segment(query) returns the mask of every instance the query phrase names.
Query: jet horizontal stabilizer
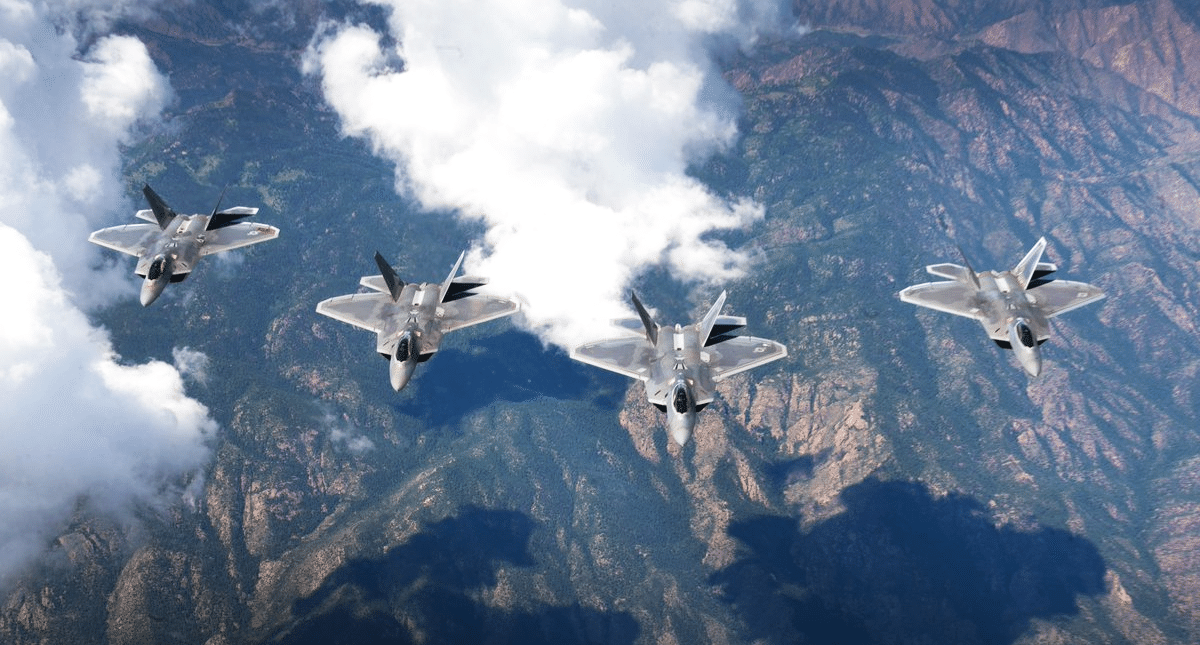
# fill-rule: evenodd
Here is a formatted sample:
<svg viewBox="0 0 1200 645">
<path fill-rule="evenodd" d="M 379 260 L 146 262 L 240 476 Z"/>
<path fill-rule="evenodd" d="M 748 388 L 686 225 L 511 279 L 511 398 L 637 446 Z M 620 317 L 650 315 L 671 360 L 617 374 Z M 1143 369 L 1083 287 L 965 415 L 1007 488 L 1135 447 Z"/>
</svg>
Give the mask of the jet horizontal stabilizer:
<svg viewBox="0 0 1200 645">
<path fill-rule="evenodd" d="M 229 226 L 246 217 L 252 216 L 258 213 L 259 209 L 253 207 L 237 206 L 212 213 L 206 230 L 215 230 Z"/>
<path fill-rule="evenodd" d="M 1044 284 L 1054 281 L 1054 278 L 1047 277 L 1057 271 L 1057 267 L 1054 263 L 1040 262 L 1037 266 L 1029 283 L 1026 289 L 1031 289 Z"/>
<path fill-rule="evenodd" d="M 445 294 L 443 293 L 442 302 L 448 302 L 467 297 L 471 295 L 471 290 L 484 285 L 488 284 L 488 279 L 475 276 L 459 276 L 450 281 Z"/>
<path fill-rule="evenodd" d="M 747 322 L 746 317 L 728 316 L 718 316 L 715 321 L 708 336 L 705 341 L 704 346 L 708 347 L 730 339 L 734 337 L 733 332 L 746 326 Z"/>
<path fill-rule="evenodd" d="M 961 265 L 950 263 L 927 265 L 926 270 L 929 274 L 936 276 L 970 284 L 973 283 L 969 273 L 970 269 Z"/>
</svg>

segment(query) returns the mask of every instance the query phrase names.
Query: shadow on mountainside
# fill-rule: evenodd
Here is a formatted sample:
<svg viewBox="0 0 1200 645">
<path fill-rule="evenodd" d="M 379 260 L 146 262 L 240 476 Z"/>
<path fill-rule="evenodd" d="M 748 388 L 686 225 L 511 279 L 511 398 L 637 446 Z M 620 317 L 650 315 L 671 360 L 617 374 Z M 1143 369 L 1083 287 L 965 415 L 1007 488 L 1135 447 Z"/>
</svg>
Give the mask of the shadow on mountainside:
<svg viewBox="0 0 1200 645">
<path fill-rule="evenodd" d="M 312 595 L 294 601 L 292 610 L 294 622 L 268 638 L 267 642 L 291 644 L 372 643 L 577 643 L 625 644 L 634 642 L 641 629 L 627 612 L 603 612 L 577 605 L 545 606 L 533 611 L 498 609 L 477 601 L 481 591 L 497 586 L 497 571 L 503 564 L 527 568 L 537 564 L 528 551 L 528 541 L 536 523 L 520 512 L 467 507 L 460 515 L 435 522 L 406 542 L 375 558 L 351 559 L 334 571 Z"/>
<path fill-rule="evenodd" d="M 448 348 L 438 351 L 431 360 L 420 366 L 409 388 L 415 388 L 413 396 L 398 404 L 400 411 L 421 419 L 431 426 L 441 426 L 455 423 L 466 415 L 495 401 L 523 402 L 542 396 L 560 399 L 583 399 L 588 382 L 582 365 L 573 361 L 563 352 L 544 349 L 537 338 L 525 332 L 510 330 L 491 337 L 480 339 L 465 349 Z"/>
<path fill-rule="evenodd" d="M 1105 564 L 1093 544 L 1064 530 L 1044 527 L 1032 532 L 994 526 L 976 500 L 956 494 L 936 499 L 922 483 L 868 480 L 844 490 L 840 496 L 847 510 L 800 533 L 794 517 L 764 516 L 732 524 L 727 532 L 745 545 L 749 554 L 710 577 L 744 622 L 751 638 L 774 643 L 1012 643 L 1028 628 L 1031 619 L 1077 613 L 1076 596 L 1103 593 Z"/>
</svg>

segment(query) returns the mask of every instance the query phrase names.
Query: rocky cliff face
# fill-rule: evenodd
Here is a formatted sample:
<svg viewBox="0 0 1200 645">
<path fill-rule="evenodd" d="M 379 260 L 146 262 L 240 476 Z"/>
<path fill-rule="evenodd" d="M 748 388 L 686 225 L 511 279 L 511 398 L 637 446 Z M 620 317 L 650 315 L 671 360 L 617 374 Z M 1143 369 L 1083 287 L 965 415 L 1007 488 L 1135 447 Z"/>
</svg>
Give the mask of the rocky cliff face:
<svg viewBox="0 0 1200 645">
<path fill-rule="evenodd" d="M 1197 117 L 1198 21 L 1189 7 L 1163 0 L 1147 3 L 819 2 L 794 7 L 815 30 L 727 62 L 726 76 L 745 98 L 740 147 L 694 169 L 714 189 L 753 196 L 767 207 L 767 219 L 746 237 L 766 258 L 752 277 L 730 287 L 730 310 L 750 318 L 750 332 L 787 342 L 791 358 L 726 383 L 686 449 L 671 443 L 637 385 L 579 365 L 505 325 L 464 333 L 427 365 L 403 395 L 391 393 L 370 336 L 313 315 L 313 302 L 348 289 L 369 267 L 369 245 L 380 238 L 405 250 L 408 267 L 440 267 L 470 233 L 402 209 L 391 192 L 391 171 L 354 141 L 342 140 L 309 83 L 296 75 L 289 39 L 235 29 L 230 37 L 189 12 L 141 35 L 153 42 L 186 104 L 173 119 L 176 129 L 130 152 L 129 174 L 201 184 L 226 173 L 259 191 L 295 244 L 256 247 L 239 271 L 260 278 L 264 289 L 243 301 L 217 279 L 193 282 L 187 299 L 164 303 L 221 375 L 197 395 L 221 415 L 224 429 L 196 508 L 145 509 L 136 530 L 81 511 L 44 566 L 13 583 L 0 610 L 0 640 L 7 642 L 534 642 L 1187 643 L 1200 639 L 1200 463 L 1197 304 L 1200 121 Z M 1043 377 L 1032 381 L 971 322 L 908 307 L 893 296 L 900 288 L 925 279 L 923 265 L 956 259 L 956 243 L 979 269 L 1011 266 L 1041 234 L 1063 277 L 1100 284 L 1109 298 L 1056 320 Z M 108 314 L 118 348 L 154 355 L 178 340 L 140 335 L 139 310 Z M 662 298 L 685 297 L 658 285 Z"/>
</svg>

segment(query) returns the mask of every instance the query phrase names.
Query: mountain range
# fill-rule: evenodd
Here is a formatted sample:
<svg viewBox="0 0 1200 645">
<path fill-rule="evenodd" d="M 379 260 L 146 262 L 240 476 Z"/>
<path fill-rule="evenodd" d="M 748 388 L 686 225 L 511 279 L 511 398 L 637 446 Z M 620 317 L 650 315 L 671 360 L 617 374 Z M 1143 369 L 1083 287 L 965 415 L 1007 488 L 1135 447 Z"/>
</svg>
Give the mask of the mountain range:
<svg viewBox="0 0 1200 645">
<path fill-rule="evenodd" d="M 719 59 L 722 74 L 742 100 L 738 144 L 697 162 L 690 173 L 719 194 L 750 197 L 765 206 L 765 219 L 726 238 L 760 258 L 749 276 L 730 284 L 727 313 L 748 317 L 748 333 L 785 342 L 790 358 L 724 382 L 687 447 L 675 446 L 638 384 L 582 365 L 506 321 L 457 333 L 401 394 L 392 392 L 370 336 L 315 315 L 315 302 L 351 288 L 378 247 L 414 279 L 437 280 L 480 227 L 426 212 L 394 191 L 393 166 L 347 136 L 298 61 L 321 15 L 378 22 L 380 11 L 319 3 L 178 5 L 119 28 L 144 40 L 178 96 L 163 126 L 124 151 L 131 196 L 147 181 L 173 202 L 208 203 L 232 177 L 228 200 L 264 207 L 258 219 L 282 228 L 281 239 L 205 269 L 148 310 L 125 302 L 98 315 L 125 359 L 161 358 L 182 343 L 209 356 L 208 379 L 189 386 L 223 427 L 196 498 L 119 520 L 80 507 L 43 559 L 0 596 L 0 641 L 8 643 L 501 643 L 1189 643 L 1200 639 L 1200 330 L 1196 327 L 1200 234 L 1200 12 L 1185 2 L 821 0 L 791 5 L 799 28 Z M 926 279 L 924 265 L 959 260 L 957 245 L 976 269 L 1008 269 L 1044 234 L 1061 277 L 1100 285 L 1108 298 L 1055 320 L 1042 376 L 1032 380 L 972 322 L 905 305 L 895 292 Z M 686 287 L 654 271 L 638 280 L 638 293 L 682 320 L 700 313 L 716 291 Z"/>
</svg>

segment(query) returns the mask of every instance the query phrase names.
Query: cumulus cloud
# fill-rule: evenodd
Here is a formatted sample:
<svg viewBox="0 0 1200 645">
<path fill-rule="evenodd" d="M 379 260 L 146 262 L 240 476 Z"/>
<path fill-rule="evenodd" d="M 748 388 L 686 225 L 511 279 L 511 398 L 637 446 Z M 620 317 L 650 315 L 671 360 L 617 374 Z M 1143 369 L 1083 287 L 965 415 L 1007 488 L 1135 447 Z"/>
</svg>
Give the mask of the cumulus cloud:
<svg viewBox="0 0 1200 645">
<path fill-rule="evenodd" d="M 129 217 L 128 205 L 122 203 L 118 146 L 137 122 L 156 117 L 169 97 L 169 84 L 155 68 L 142 42 L 128 36 L 105 36 L 94 32 L 131 7 L 121 3 L 0 1 L 0 276 L 0 302 L 4 303 L 0 324 L 0 518 L 0 582 L 10 577 L 41 551 L 82 499 L 93 509 L 112 511 L 174 499 L 190 483 L 194 485 L 209 455 L 207 442 L 216 428 L 205 407 L 186 395 L 180 370 L 166 362 L 122 363 L 104 331 L 92 326 L 83 311 L 137 293 L 127 277 L 131 263 L 126 258 L 100 266 L 99 249 L 86 241 L 90 231 Z M 195 352 L 175 357 L 192 375 L 204 373 Z M 86 33 L 90 45 L 82 49 L 76 35 Z"/>
<path fill-rule="evenodd" d="M 127 261 L 116 271 L 114 259 L 107 260 L 108 271 L 92 269 L 102 261 L 99 248 L 85 242 L 88 234 L 98 227 L 130 219 L 129 205 L 122 200 L 118 147 L 134 124 L 157 115 L 170 97 L 169 83 L 155 68 L 143 43 L 129 36 L 106 36 L 96 39 L 88 50 L 81 52 L 74 36 L 55 27 L 65 19 L 46 5 L 12 0 L 3 0 L 0 13 L 12 20 L 0 20 L 0 222 L 15 228 L 53 258 L 68 288 L 85 309 L 109 302 L 120 293 L 133 297 Z"/>
<path fill-rule="evenodd" d="M 109 36 L 100 40 L 82 61 L 83 75 L 80 91 L 80 97 L 91 123 L 104 126 L 114 138 L 122 138 L 129 127 L 148 114 L 157 113 L 164 104 L 168 94 L 166 81 L 158 73 L 144 45 L 134 37 Z"/>
<path fill-rule="evenodd" d="M 210 365 L 210 358 L 202 352 L 186 347 L 177 347 L 172 350 L 173 365 L 181 376 L 188 378 L 202 385 L 207 385 L 208 379 L 208 369 Z"/>
<path fill-rule="evenodd" d="M 745 227 L 762 217 L 763 208 L 747 199 L 722 199 L 685 173 L 689 162 L 731 144 L 737 135 L 732 94 L 712 68 L 704 47 L 721 38 L 748 45 L 760 30 L 779 25 L 778 3 L 728 0 L 688 0 L 653 2 L 532 0 L 479 2 L 472 0 L 382 1 L 390 12 L 387 35 L 361 25 L 329 25 L 315 37 L 304 62 L 306 71 L 320 76 L 326 100 L 338 111 L 345 134 L 369 139 L 377 153 L 397 162 L 397 188 L 432 210 L 448 210 L 487 224 L 487 235 L 468 258 L 468 269 L 518 293 L 526 301 L 525 318 L 546 340 L 566 347 L 605 332 L 607 320 L 626 312 L 627 284 L 648 266 L 665 265 L 678 279 L 718 283 L 745 274 L 751 258 L 710 237 L 716 231 Z"/>
<path fill-rule="evenodd" d="M 0 477 L 0 581 L 19 569 L 30 557 L 40 552 L 82 496 L 101 509 L 123 508 L 135 502 L 155 502 L 164 490 L 181 484 L 208 459 L 207 439 L 216 429 L 204 406 L 186 396 L 179 371 L 164 362 L 122 365 L 105 334 L 91 325 L 62 289 L 52 260 L 13 228 L 0 224 L 0 301 L 7 303 L 0 335 Z"/>
<path fill-rule="evenodd" d="M 331 412 L 326 412 L 323 423 L 330 433 L 330 440 L 335 446 L 346 451 L 355 456 L 361 456 L 375 448 L 374 442 L 368 437 L 364 435 L 351 423 L 345 415 L 336 416 Z"/>
</svg>

